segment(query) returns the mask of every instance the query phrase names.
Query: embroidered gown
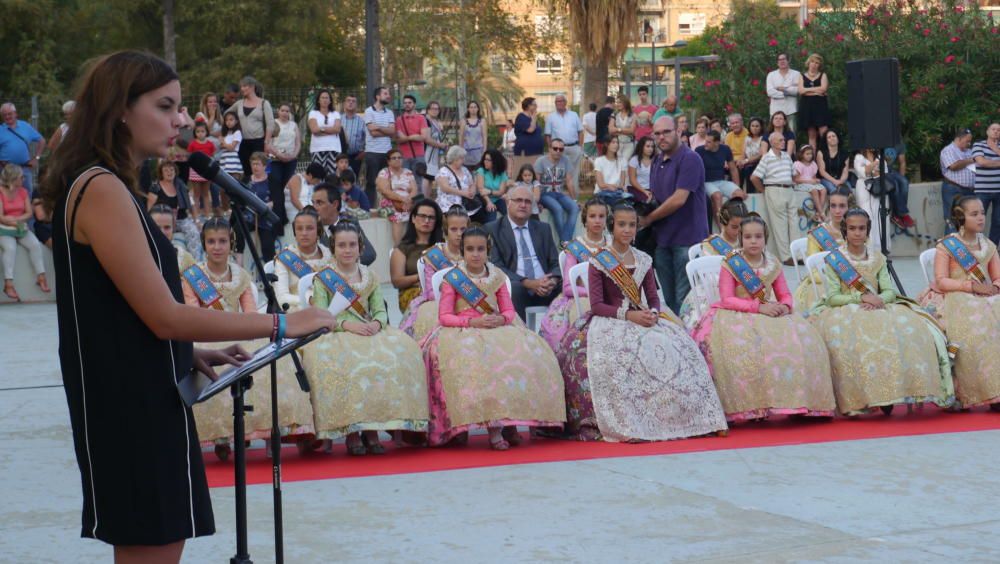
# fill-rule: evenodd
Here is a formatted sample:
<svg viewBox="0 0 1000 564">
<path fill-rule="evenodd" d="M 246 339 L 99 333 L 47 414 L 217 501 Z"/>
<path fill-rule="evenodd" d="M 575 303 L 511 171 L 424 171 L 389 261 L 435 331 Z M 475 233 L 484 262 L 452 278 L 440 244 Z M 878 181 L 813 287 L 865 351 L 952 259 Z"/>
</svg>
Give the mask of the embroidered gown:
<svg viewBox="0 0 1000 564">
<path fill-rule="evenodd" d="M 182 244 L 172 244 L 177 254 L 177 261 L 180 272 L 184 272 L 188 268 L 197 263 L 193 256 L 186 249 Z"/>
<path fill-rule="evenodd" d="M 724 413 L 704 358 L 677 318 L 667 310 L 670 320 L 661 318 L 656 326 L 646 328 L 625 319 L 625 313 L 635 305 L 625 297 L 603 266 L 591 258 L 589 276 L 591 311 L 584 315 L 564 337 L 559 357 L 566 388 L 567 430 L 585 440 L 597 430 L 605 441 L 669 440 L 707 434 L 727 428 Z M 643 295 L 643 306 L 659 310 L 651 257 L 634 248 L 635 266 L 630 272 Z"/>
<path fill-rule="evenodd" d="M 487 263 L 485 278 L 468 277 L 486 294 L 486 301 L 507 320 L 507 325 L 491 329 L 469 327 L 469 321 L 483 314 L 459 296 L 447 280 L 442 284 L 438 326 L 421 341 L 426 369 L 430 402 L 429 445 L 435 446 L 444 444 L 457 435 L 477 427 L 524 426 L 561 427 L 566 417 L 563 383 L 555 356 L 543 339 L 523 326 L 517 317 L 506 283 L 506 277 L 500 269 Z M 465 266 L 458 266 L 466 273 Z"/>
<path fill-rule="evenodd" d="M 193 409 L 199 436 L 203 446 L 214 444 L 229 445 L 233 436 L 233 415 L 232 398 L 229 393 L 223 392 L 202 403 L 194 405 Z M 246 440 L 271 438 L 271 398 L 269 377 L 263 371 L 255 375 L 254 384 L 244 395 L 245 405 L 253 405 L 253 410 L 244 414 Z M 219 292 L 224 312 L 256 312 L 255 293 L 250 275 L 246 270 L 234 263 L 229 263 L 232 279 L 226 283 L 212 280 L 206 262 L 197 264 Z M 203 308 L 196 293 L 187 280 L 182 275 L 182 285 L 185 304 Z M 250 353 L 267 344 L 265 339 L 239 343 Z M 231 342 L 198 343 L 197 347 L 217 349 L 229 346 Z"/>
<path fill-rule="evenodd" d="M 541 323 L 539 334 L 552 348 L 556 352 L 563 337 L 579 318 L 578 312 L 572 296 L 572 285 L 568 274 L 570 269 L 578 264 L 576 257 L 569 251 L 563 251 L 566 256 L 562 273 L 562 294 L 551 303 Z M 580 236 L 575 239 L 587 248 L 592 255 L 601 249 L 611 244 L 610 236 L 605 236 L 604 244 L 596 245 L 592 244 L 584 236 Z M 577 291 L 583 312 L 589 311 L 590 304 L 586 287 L 578 286 Z"/>
<path fill-rule="evenodd" d="M 794 311 L 807 313 L 825 297 L 825 290 L 822 273 L 803 278 L 794 292 Z M 822 224 L 835 240 L 838 246 L 843 245 L 844 241 L 841 229 L 829 222 Z M 808 236 L 807 256 L 812 256 L 824 250 L 813 236 Z M 819 295 L 819 302 L 815 297 Z"/>
<path fill-rule="evenodd" d="M 854 415 L 873 407 L 929 401 L 945 407 L 954 401 L 954 392 L 945 336 L 925 312 L 907 299 L 898 297 L 892 286 L 884 256 L 878 251 L 862 260 L 852 257 L 844 245 L 839 249 L 860 275 L 868 287 L 876 290 L 886 305 L 885 309 L 866 311 L 860 307 L 862 293 L 845 285 L 829 265 L 825 265 L 826 297 L 812 312 L 809 319 L 820 331 L 829 351 L 838 410 L 841 414 Z"/>
<path fill-rule="evenodd" d="M 423 432 L 428 426 L 427 385 L 419 348 L 412 339 L 388 323 L 388 315 L 376 275 L 367 267 L 359 265 L 362 281 L 349 283 L 371 317 L 382 324 L 382 328 L 375 336 L 360 336 L 340 328 L 343 321 L 362 321 L 351 307 L 337 315 L 337 331 L 322 337 L 305 348 L 304 358 L 307 366 L 317 439 L 335 439 L 355 432 L 401 430 Z M 332 296 L 324 283 L 317 279 L 313 285 L 313 306 L 327 308 Z"/>
<path fill-rule="evenodd" d="M 432 278 L 436 271 L 432 263 L 425 258 L 423 265 L 421 293 L 410 301 L 407 309 L 403 314 L 399 327 L 404 332 L 419 342 L 438 324 L 438 308 L 434 298 L 434 294 L 432 286 Z M 461 264 L 461 254 L 452 257 L 448 251 L 446 243 L 438 243 L 437 246 L 453 264 Z"/>
<path fill-rule="evenodd" d="M 680 311 L 680 315 L 685 327 L 689 330 L 693 330 L 697 325 L 700 320 L 709 310 L 712 304 L 718 301 L 719 297 L 717 291 L 713 291 L 711 295 L 705 295 L 692 289 L 687 295 L 682 303 Z M 718 256 L 720 253 L 710 244 L 710 236 L 700 243 L 702 256 Z M 720 233 L 719 237 L 735 249 L 739 249 L 739 242 L 731 242 L 727 240 Z"/>
<path fill-rule="evenodd" d="M 917 298 L 919 303 L 937 316 L 945 327 L 949 341 L 959 347 L 954 362 L 955 395 L 964 408 L 1000 402 L 1000 295 L 989 297 L 978 296 L 966 290 L 966 283 L 975 279 L 974 275 L 968 274 L 940 243 L 936 246 L 935 265 L 935 283 Z M 986 276 L 985 283 L 1000 285 L 1000 262 L 996 246 L 982 234 L 978 234 L 978 249 L 966 246 L 975 257 L 981 270 Z"/>
<path fill-rule="evenodd" d="M 815 416 L 834 416 L 836 405 L 832 384 L 828 352 L 820 333 L 799 315 L 772 317 L 759 313 L 760 301 L 749 294 L 737 280 L 729 266 L 724 263 L 720 277 L 719 291 L 721 298 L 701 320 L 694 331 L 694 336 L 707 360 L 727 418 L 730 422 L 762 418 L 775 414 L 801 414 Z M 754 270 L 766 287 L 768 302 L 776 301 L 791 307 L 793 302 L 779 262 L 774 256 L 766 255 L 763 267 Z"/>
</svg>

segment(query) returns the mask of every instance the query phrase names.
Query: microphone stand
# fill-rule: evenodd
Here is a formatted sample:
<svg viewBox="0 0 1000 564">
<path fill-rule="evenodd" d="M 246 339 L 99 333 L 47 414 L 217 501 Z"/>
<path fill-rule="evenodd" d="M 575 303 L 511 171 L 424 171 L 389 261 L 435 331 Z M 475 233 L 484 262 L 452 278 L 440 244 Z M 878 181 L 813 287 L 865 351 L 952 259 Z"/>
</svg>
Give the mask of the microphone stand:
<svg viewBox="0 0 1000 564">
<path fill-rule="evenodd" d="M 884 148 L 879 148 L 879 176 L 878 180 L 880 187 L 879 205 L 880 247 L 881 252 L 885 256 L 887 267 L 900 294 L 905 295 L 905 292 L 898 275 L 893 265 L 888 246 L 888 218 L 889 212 L 887 202 L 886 182 L 887 166 L 885 159 Z"/>
<path fill-rule="evenodd" d="M 233 386 L 232 392 L 234 399 L 234 448 L 237 554 L 230 559 L 231 564 L 251 564 L 247 547 L 246 478 L 243 412 L 252 410 L 252 406 L 243 407 L 243 393 L 253 385 L 249 378 L 242 383 Z M 275 563 L 283 564 L 283 537 L 281 471 L 281 442 L 278 414 L 277 362 L 272 360 L 270 367 L 272 420 L 270 452 L 272 460 L 272 484 L 274 515 Z M 267 313 L 283 313 L 279 306 L 270 278 L 265 274 L 264 266 L 243 215 L 247 208 L 238 198 L 230 198 L 233 221 L 250 251 L 258 278 L 262 281 L 263 289 L 268 302 Z M 295 351 L 290 355 L 295 365 L 297 381 L 304 392 L 310 391 L 305 371 Z"/>
</svg>

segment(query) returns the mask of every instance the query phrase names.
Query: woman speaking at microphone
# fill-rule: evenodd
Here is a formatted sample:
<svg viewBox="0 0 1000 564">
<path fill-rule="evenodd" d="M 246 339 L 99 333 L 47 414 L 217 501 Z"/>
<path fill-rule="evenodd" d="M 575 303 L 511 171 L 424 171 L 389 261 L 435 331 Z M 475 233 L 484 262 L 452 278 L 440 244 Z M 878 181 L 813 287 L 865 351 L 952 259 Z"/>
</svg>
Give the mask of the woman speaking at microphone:
<svg viewBox="0 0 1000 564">
<path fill-rule="evenodd" d="M 164 157 L 179 132 L 181 89 L 177 74 L 167 63 L 149 54 L 126 51 L 105 56 L 91 63 L 80 83 L 69 135 L 56 150 L 42 190 L 45 205 L 53 211 L 54 255 L 58 285 L 59 354 L 84 498 L 82 535 L 114 545 L 115 562 L 179 562 L 185 539 L 214 533 L 214 522 L 199 443 L 191 411 L 182 401 L 175 384 L 194 367 L 214 377 L 211 365 L 239 362 L 247 354 L 235 346 L 220 352 L 193 349 L 191 342 L 247 340 L 284 335 L 295 338 L 334 324 L 333 315 L 312 307 L 286 316 L 226 312 L 184 305 L 174 248 L 148 216 L 137 198 L 139 165 L 147 158 Z M 122 445 L 147 444 L 149 448 L 137 454 Z"/>
</svg>

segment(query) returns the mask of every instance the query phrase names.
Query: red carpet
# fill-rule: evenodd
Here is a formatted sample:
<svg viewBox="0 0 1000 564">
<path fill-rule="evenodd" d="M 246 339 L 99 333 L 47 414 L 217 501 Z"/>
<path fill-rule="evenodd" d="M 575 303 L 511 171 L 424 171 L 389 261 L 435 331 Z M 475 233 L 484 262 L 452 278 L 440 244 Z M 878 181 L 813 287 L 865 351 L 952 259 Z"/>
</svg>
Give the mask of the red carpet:
<svg viewBox="0 0 1000 564">
<path fill-rule="evenodd" d="M 854 419 L 838 418 L 831 422 L 823 422 L 784 418 L 738 425 L 731 429 L 728 438 L 711 437 L 641 444 L 591 443 L 538 438 L 523 441 L 522 445 L 503 452 L 489 450 L 486 436 L 473 436 L 466 447 L 448 448 L 394 447 L 386 440 L 386 455 L 353 457 L 347 456 L 343 444 L 335 444 L 333 455 L 317 452 L 300 457 L 293 446 L 282 450 L 282 474 L 284 482 L 414 473 L 520 464 L 618 457 L 660 455 L 720 450 L 792 445 L 838 441 L 1000 429 L 1000 414 L 981 409 L 962 413 L 944 412 L 931 405 L 907 415 L 904 407 L 898 407 L 892 416 L 870 415 Z M 262 448 L 248 452 L 247 480 L 249 484 L 265 484 L 271 482 L 271 466 Z M 205 452 L 206 470 L 210 487 L 233 486 L 233 462 L 222 463 L 210 452 Z"/>
</svg>

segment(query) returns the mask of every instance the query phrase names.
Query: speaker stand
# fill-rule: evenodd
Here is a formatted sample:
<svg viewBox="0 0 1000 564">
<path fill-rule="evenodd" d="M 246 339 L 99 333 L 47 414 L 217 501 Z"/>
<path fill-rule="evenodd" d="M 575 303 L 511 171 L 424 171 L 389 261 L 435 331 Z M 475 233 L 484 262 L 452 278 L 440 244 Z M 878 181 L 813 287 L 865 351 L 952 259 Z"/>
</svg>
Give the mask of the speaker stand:
<svg viewBox="0 0 1000 564">
<path fill-rule="evenodd" d="M 899 277 L 894 267 L 888 245 L 888 219 L 889 211 L 887 199 L 886 183 L 887 167 L 885 159 L 884 148 L 879 148 L 879 180 L 880 188 L 878 221 L 880 226 L 880 249 L 886 260 L 887 267 L 899 293 L 905 296 L 905 291 L 902 285 Z"/>
</svg>

